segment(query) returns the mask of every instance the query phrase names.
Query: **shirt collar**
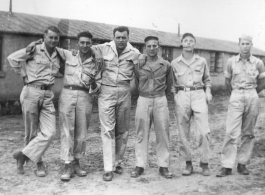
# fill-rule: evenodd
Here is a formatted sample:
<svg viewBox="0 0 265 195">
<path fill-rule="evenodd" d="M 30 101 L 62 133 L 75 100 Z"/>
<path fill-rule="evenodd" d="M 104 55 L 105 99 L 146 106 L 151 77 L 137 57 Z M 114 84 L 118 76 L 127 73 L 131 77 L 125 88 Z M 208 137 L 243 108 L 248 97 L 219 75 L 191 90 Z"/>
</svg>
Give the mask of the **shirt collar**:
<svg viewBox="0 0 265 195">
<path fill-rule="evenodd" d="M 106 44 L 112 47 L 111 48 L 114 50 L 112 51 L 116 51 L 114 52 L 118 55 L 115 42 L 113 41 L 111 41 Z M 125 53 L 130 51 L 134 49 L 132 45 L 128 42 L 127 41 L 127 46 L 126 47 L 122 53 Z"/>
<path fill-rule="evenodd" d="M 249 58 L 246 60 L 249 61 L 252 63 L 256 62 L 255 61 L 255 60 L 252 54 L 251 54 Z M 241 60 L 240 54 L 238 54 L 235 58 L 237 62 Z"/>
<path fill-rule="evenodd" d="M 184 57 L 183 58 L 183 54 L 181 54 L 177 59 L 178 62 L 182 61 L 185 62 L 186 61 Z M 194 53 L 194 54 L 191 61 L 196 61 L 194 60 L 200 58 L 200 56 L 198 54 Z"/>
</svg>

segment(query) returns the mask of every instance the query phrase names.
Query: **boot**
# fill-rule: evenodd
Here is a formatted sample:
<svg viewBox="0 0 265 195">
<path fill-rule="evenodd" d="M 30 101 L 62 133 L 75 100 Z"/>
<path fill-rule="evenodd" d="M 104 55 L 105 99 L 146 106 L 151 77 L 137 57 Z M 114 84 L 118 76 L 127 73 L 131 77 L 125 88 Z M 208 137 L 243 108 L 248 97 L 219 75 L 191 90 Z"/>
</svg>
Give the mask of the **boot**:
<svg viewBox="0 0 265 195">
<path fill-rule="evenodd" d="M 172 177 L 172 173 L 170 172 L 169 171 L 167 167 L 160 167 L 159 170 L 160 175 L 167 179 L 171 179 Z"/>
<path fill-rule="evenodd" d="M 184 171 L 182 173 L 183 176 L 188 176 L 192 174 L 193 170 L 192 162 L 190 161 L 186 161 L 186 167 Z"/>
<path fill-rule="evenodd" d="M 114 172 L 117 174 L 122 174 L 123 170 L 124 169 L 120 166 L 117 166 Z"/>
<path fill-rule="evenodd" d="M 73 172 L 72 163 L 69 163 L 65 164 L 63 171 L 63 174 L 61 176 L 61 180 L 64 181 L 70 181 L 70 179 L 74 176 Z"/>
<path fill-rule="evenodd" d="M 204 163 L 200 162 L 200 166 L 202 169 L 202 175 L 205 176 L 209 176 L 210 174 L 210 169 L 208 167 L 208 163 Z"/>
<path fill-rule="evenodd" d="M 249 175 L 249 171 L 247 170 L 246 165 L 238 163 L 237 169 L 238 173 L 242 174 L 243 175 Z"/>
<path fill-rule="evenodd" d="M 75 159 L 73 162 L 73 169 L 74 173 L 80 177 L 84 177 L 88 174 L 87 173 L 85 170 L 81 169 L 80 164 L 78 159 Z"/>
<path fill-rule="evenodd" d="M 45 177 L 46 175 L 45 167 L 43 162 L 41 161 L 37 163 L 37 168 L 36 175 L 39 177 Z"/>
<path fill-rule="evenodd" d="M 136 166 L 134 170 L 131 172 L 131 176 L 132 178 L 136 178 L 143 174 L 144 172 L 144 168 L 140 167 L 138 167 Z"/>
<path fill-rule="evenodd" d="M 27 159 L 27 157 L 21 152 L 23 151 L 17 151 L 13 153 L 13 158 L 16 159 L 17 163 L 17 173 L 20 174 L 24 174 L 24 171 L 23 166 L 25 162 Z"/>
<path fill-rule="evenodd" d="M 112 181 L 113 176 L 113 172 L 111 171 L 109 172 L 105 172 L 103 176 L 103 180 L 106 181 Z"/>
<path fill-rule="evenodd" d="M 222 168 L 219 174 L 216 175 L 216 177 L 224 177 L 232 174 L 232 170 L 233 169 L 229 168 L 222 167 Z"/>
</svg>

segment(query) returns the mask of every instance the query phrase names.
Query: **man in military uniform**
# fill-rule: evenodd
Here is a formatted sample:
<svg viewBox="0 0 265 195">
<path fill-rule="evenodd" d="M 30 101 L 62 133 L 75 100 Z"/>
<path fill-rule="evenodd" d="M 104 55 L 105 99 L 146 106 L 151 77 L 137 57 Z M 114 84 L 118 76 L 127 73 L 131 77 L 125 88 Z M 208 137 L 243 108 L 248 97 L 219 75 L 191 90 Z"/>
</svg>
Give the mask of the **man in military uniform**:
<svg viewBox="0 0 265 195">
<path fill-rule="evenodd" d="M 37 168 L 36 175 L 40 177 L 46 176 L 45 167 L 41 157 L 49 146 L 56 131 L 55 109 L 53 103 L 54 94 L 51 89 L 54 83 L 55 79 L 60 67 L 60 62 L 62 59 L 56 48 L 59 42 L 60 36 L 60 32 L 58 28 L 53 26 L 50 26 L 45 30 L 44 41 L 41 45 L 36 46 L 35 50 L 31 51 L 24 49 L 19 50 L 8 56 L 8 60 L 11 66 L 17 74 L 18 74 L 23 78 L 25 85 L 22 90 L 20 97 L 20 103 L 21 101 L 25 130 L 25 147 L 21 150 L 15 152 L 13 156 L 17 161 L 17 172 L 20 174 L 24 174 L 23 166 L 26 160 L 30 159 L 37 164 Z M 20 62 L 26 62 L 25 69 L 23 69 Z"/>
<path fill-rule="evenodd" d="M 172 174 L 168 170 L 170 158 L 169 141 L 169 113 L 166 95 L 170 93 L 172 82 L 172 71 L 170 63 L 157 55 L 159 50 L 159 38 L 154 36 L 149 36 L 144 39 L 146 49 L 147 59 L 146 64 L 139 69 L 139 66 L 135 66 L 135 75 L 136 85 L 139 91 L 139 97 L 137 103 L 135 118 L 136 138 L 135 152 L 136 160 L 136 168 L 131 172 L 131 177 L 136 178 L 143 174 L 145 168 L 148 162 L 148 148 L 150 128 L 153 123 L 156 136 L 157 150 L 157 156 L 159 169 L 159 173 L 166 178 L 172 178 Z"/>
<path fill-rule="evenodd" d="M 238 161 L 237 170 L 239 174 L 248 175 L 249 173 L 246 167 L 250 160 L 254 145 L 255 140 L 254 134 L 254 130 L 259 112 L 259 98 L 258 93 L 264 88 L 265 78 L 265 70 L 263 62 L 251 54 L 252 42 L 252 37 L 248 35 L 242 35 L 239 39 L 239 47 L 240 53 L 236 56 L 234 56 L 228 60 L 225 72 L 225 82 L 229 93 L 231 94 L 229 102 L 226 124 L 226 133 L 221 155 L 221 161 L 222 169 L 217 175 L 217 177 L 223 177 L 232 174 L 232 168 L 234 167 L 237 155 L 237 142 L 241 134 L 241 144 L 238 153 Z"/>
<path fill-rule="evenodd" d="M 123 170 L 121 164 L 124 154 L 128 138 L 129 131 L 130 117 L 131 97 L 130 82 L 133 78 L 133 73 L 135 64 L 137 61 L 140 54 L 138 50 L 134 48 L 128 43 L 129 37 L 129 28 L 122 26 L 113 29 L 113 41 L 107 43 L 94 46 L 92 47 L 101 53 L 105 64 L 102 73 L 101 88 L 99 91 L 98 101 L 99 111 L 99 116 L 101 124 L 101 135 L 103 144 L 104 168 L 105 172 L 103 176 L 103 181 L 111 181 L 113 177 L 113 171 L 118 174 L 121 174 Z"/>
<path fill-rule="evenodd" d="M 71 52 L 67 50 L 62 50 L 61 52 L 66 60 L 64 75 L 64 81 L 63 79 L 64 86 L 59 99 L 59 124 L 61 135 L 61 159 L 65 161 L 65 166 L 61 178 L 64 181 L 69 181 L 73 174 L 74 173 L 81 177 L 87 175 L 86 171 L 80 168 L 79 158 L 80 159 L 85 155 L 87 132 L 92 112 L 93 104 L 93 98 L 91 94 L 99 89 L 100 84 L 96 85 L 95 79 L 100 79 L 100 69 L 96 64 L 92 55 L 91 49 L 93 36 L 89 31 L 79 32 L 77 36 L 78 43 L 77 44 L 79 52 L 74 57 Z"/>
<path fill-rule="evenodd" d="M 174 78 L 174 85 L 172 88 L 173 94 L 174 92 L 175 109 L 179 134 L 179 148 L 180 158 L 186 162 L 186 167 L 182 174 L 182 175 L 187 176 L 192 174 L 193 170 L 191 153 L 189 144 L 191 117 L 194 116 L 194 122 L 199 135 L 199 148 L 201 153 L 200 166 L 202 169 L 202 174 L 206 176 L 210 175 L 210 171 L 208 167 L 209 153 L 209 135 L 210 133 L 208 119 L 208 107 L 207 102 L 212 101 L 211 88 L 211 83 L 209 71 L 206 60 L 195 53 L 194 52 L 194 48 L 196 44 L 196 38 L 190 33 L 184 33 L 181 40 L 183 48 L 183 54 L 171 62 L 172 66 Z"/>
</svg>

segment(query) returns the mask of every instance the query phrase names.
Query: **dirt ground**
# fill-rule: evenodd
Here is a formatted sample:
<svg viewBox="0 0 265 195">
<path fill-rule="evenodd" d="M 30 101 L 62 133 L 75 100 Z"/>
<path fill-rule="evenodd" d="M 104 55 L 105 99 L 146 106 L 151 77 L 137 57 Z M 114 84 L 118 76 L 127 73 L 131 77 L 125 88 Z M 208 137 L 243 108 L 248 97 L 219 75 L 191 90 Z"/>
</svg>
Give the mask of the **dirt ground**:
<svg viewBox="0 0 265 195">
<path fill-rule="evenodd" d="M 35 172 L 36 166 L 30 163 L 25 167 L 25 175 L 18 175 L 16 172 L 16 162 L 12 157 L 13 151 L 23 147 L 23 139 L 24 133 L 22 115 L 0 117 L 0 195 L 4 194 L 13 195 L 17 194 L 30 195 L 44 194 L 51 195 L 85 194 L 98 195 L 174 195 L 178 194 L 189 195 L 202 194 L 239 195 L 256 195 L 265 194 L 265 128 L 265 99 L 261 98 L 261 106 L 260 113 L 256 127 L 256 142 L 255 147 L 249 168 L 251 174 L 247 176 L 243 176 L 238 174 L 234 168 L 233 175 L 223 178 L 218 178 L 214 175 L 220 170 L 220 153 L 225 131 L 225 124 L 228 101 L 228 97 L 215 96 L 213 101 L 209 107 L 209 115 L 210 127 L 212 134 L 211 147 L 210 168 L 212 172 L 211 176 L 205 177 L 200 174 L 201 170 L 198 165 L 199 160 L 199 156 L 194 128 L 192 128 L 191 145 L 193 149 L 193 161 L 195 172 L 192 176 L 186 177 L 181 175 L 184 164 L 179 161 L 178 155 L 178 136 L 176 126 L 176 121 L 174 115 L 174 105 L 173 101 L 169 101 L 170 113 L 170 138 L 171 160 L 170 170 L 174 173 L 173 179 L 168 180 L 158 175 L 158 168 L 156 164 L 156 156 L 154 131 L 151 131 L 149 153 L 149 166 L 145 171 L 144 175 L 135 179 L 130 177 L 130 173 L 134 166 L 134 142 L 135 134 L 134 123 L 136 103 L 134 100 L 131 111 L 131 127 L 124 163 L 124 173 L 121 175 L 114 175 L 113 181 L 105 183 L 102 179 L 103 170 L 102 147 L 97 108 L 94 108 L 87 141 L 86 157 L 81 161 L 82 166 L 88 171 L 87 177 L 81 178 L 76 176 L 69 182 L 64 182 L 60 181 L 60 177 L 63 164 L 59 158 L 60 138 L 60 133 L 57 127 L 57 133 L 55 138 L 51 145 L 43 157 L 48 173 L 47 177 L 41 178 L 36 177 Z"/>
</svg>

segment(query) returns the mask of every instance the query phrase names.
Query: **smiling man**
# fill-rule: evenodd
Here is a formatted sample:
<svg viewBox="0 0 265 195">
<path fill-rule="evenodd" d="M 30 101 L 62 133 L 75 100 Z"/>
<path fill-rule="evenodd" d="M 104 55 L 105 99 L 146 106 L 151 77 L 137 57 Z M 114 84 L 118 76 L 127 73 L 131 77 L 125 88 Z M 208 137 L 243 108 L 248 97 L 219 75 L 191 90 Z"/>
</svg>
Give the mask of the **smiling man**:
<svg viewBox="0 0 265 195">
<path fill-rule="evenodd" d="M 42 156 L 49 146 L 55 133 L 56 129 L 55 109 L 53 102 L 54 95 L 51 89 L 54 83 L 55 79 L 60 67 L 60 62 L 62 58 L 56 49 L 60 38 L 60 32 L 58 28 L 54 26 L 50 26 L 45 30 L 44 37 L 44 41 L 41 45 L 37 45 L 35 49 L 29 52 L 26 48 L 18 51 L 8 56 L 8 60 L 14 71 L 22 77 L 25 85 L 22 90 L 20 97 L 25 128 L 25 148 L 14 153 L 13 156 L 17 161 L 17 172 L 20 174 L 24 174 L 23 164 L 29 159 L 37 163 L 37 168 L 36 175 L 40 177 L 46 176 L 45 167 L 41 158 Z M 26 62 L 25 69 L 23 69 L 20 62 Z"/>
<path fill-rule="evenodd" d="M 73 56 L 71 51 L 60 49 L 66 60 L 65 67 L 64 78 L 63 82 L 64 86 L 59 99 L 59 124 L 61 135 L 61 159 L 65 161 L 64 169 L 61 178 L 62 181 L 69 181 L 74 173 L 79 176 L 82 177 L 87 175 L 86 171 L 80 168 L 79 160 L 82 158 L 86 150 L 86 144 L 87 132 L 92 112 L 93 104 L 93 98 L 91 94 L 96 91 L 100 86 L 100 84 L 96 84 L 95 80 L 100 78 L 100 68 L 95 63 L 91 49 L 93 36 L 89 31 L 79 32 L 77 36 L 78 44 L 77 42 L 78 54 Z"/>
<path fill-rule="evenodd" d="M 175 110 L 177 121 L 177 126 L 179 133 L 179 148 L 180 158 L 186 162 L 186 167 L 182 174 L 185 176 L 191 175 L 193 171 L 191 150 L 189 145 L 190 133 L 191 117 L 194 116 L 194 122 L 199 135 L 199 147 L 201 155 L 200 162 L 200 166 L 202 169 L 202 175 L 207 176 L 211 174 L 208 166 L 209 154 L 209 137 L 210 132 L 208 118 L 208 107 L 207 102 L 212 101 L 211 88 L 211 83 L 209 71 L 206 60 L 195 53 L 194 52 L 194 48 L 196 44 L 196 40 L 192 33 L 184 33 L 181 40 L 183 51 L 182 55 L 172 61 L 172 65 L 174 78 L 174 86 L 171 88 L 174 94 Z"/>
<path fill-rule="evenodd" d="M 152 124 L 154 124 L 154 130 L 156 135 L 157 151 L 157 156 L 159 169 L 159 173 L 166 178 L 172 178 L 172 174 L 168 170 L 170 158 L 169 141 L 169 113 L 166 95 L 170 93 L 172 82 L 172 69 L 170 63 L 158 56 L 159 46 L 159 42 L 158 37 L 153 36 L 149 36 L 144 39 L 146 49 L 147 59 L 146 64 L 140 68 L 139 66 L 135 66 L 135 75 L 136 85 L 139 91 L 139 97 L 137 103 L 135 118 L 136 138 L 135 152 L 136 160 L 136 168 L 131 172 L 131 177 L 136 178 L 143 174 L 144 170 L 148 162 L 148 148 L 150 129 Z"/>
<path fill-rule="evenodd" d="M 265 78 L 265 69 L 262 61 L 251 54 L 252 42 L 252 37 L 248 35 L 242 35 L 239 39 L 239 55 L 233 57 L 228 60 L 225 72 L 226 81 L 225 81 L 229 94 L 231 94 L 228 107 L 228 111 L 226 123 L 226 133 L 223 148 L 221 154 L 221 162 L 222 168 L 217 177 L 223 177 L 232 174 L 232 168 L 234 167 L 237 155 L 237 141 L 241 135 L 241 144 L 239 148 L 237 170 L 239 174 L 248 175 L 249 173 L 246 166 L 250 161 L 251 156 L 254 146 L 255 139 L 254 130 L 259 112 L 259 98 L 258 93 L 264 88 Z"/>
<path fill-rule="evenodd" d="M 129 37 L 129 28 L 122 26 L 113 29 L 113 41 L 107 43 L 94 46 L 93 47 L 102 54 L 105 64 L 102 73 L 101 87 L 98 98 L 99 115 L 101 126 L 101 135 L 103 144 L 104 168 L 105 172 L 103 176 L 103 181 L 111 181 L 113 177 L 113 172 L 121 174 L 123 170 L 121 164 L 124 154 L 128 138 L 129 132 L 130 119 L 131 97 L 130 81 L 133 79 L 133 74 L 134 68 L 140 54 L 138 50 L 132 47 L 131 43 L 128 43 Z"/>
</svg>

